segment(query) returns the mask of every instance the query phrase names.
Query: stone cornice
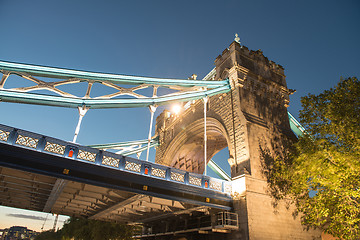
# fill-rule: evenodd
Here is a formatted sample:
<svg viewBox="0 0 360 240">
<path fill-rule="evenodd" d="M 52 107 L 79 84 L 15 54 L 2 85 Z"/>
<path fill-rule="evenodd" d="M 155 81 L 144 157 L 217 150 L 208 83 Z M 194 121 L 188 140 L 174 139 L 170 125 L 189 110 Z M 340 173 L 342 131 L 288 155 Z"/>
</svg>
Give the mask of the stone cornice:
<svg viewBox="0 0 360 240">
<path fill-rule="evenodd" d="M 277 64 L 269 59 L 263 55 L 263 53 L 260 49 L 256 51 L 250 50 L 245 46 L 242 46 L 238 43 L 234 41 L 230 44 L 229 48 L 226 48 L 215 60 L 215 65 L 217 61 L 222 60 L 221 62 L 224 63 L 231 55 L 231 53 L 236 52 L 247 59 L 255 62 L 260 63 L 269 68 L 269 70 L 273 71 L 273 72 L 282 76 L 285 77 L 284 70 L 284 69 L 281 65 Z"/>
</svg>

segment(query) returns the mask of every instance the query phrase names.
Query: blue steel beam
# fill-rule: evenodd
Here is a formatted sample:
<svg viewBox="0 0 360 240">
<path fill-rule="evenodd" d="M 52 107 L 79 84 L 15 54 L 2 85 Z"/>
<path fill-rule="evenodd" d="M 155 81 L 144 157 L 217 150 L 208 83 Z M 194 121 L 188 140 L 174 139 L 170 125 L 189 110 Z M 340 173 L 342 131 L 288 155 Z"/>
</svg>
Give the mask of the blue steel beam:
<svg viewBox="0 0 360 240">
<path fill-rule="evenodd" d="M 151 105 L 166 105 L 174 102 L 185 101 L 189 101 L 203 98 L 207 96 L 211 96 L 230 91 L 230 85 L 220 87 L 204 91 L 182 93 L 175 95 L 171 95 L 155 97 L 132 99 L 96 99 L 76 98 L 57 96 L 29 93 L 20 92 L 14 91 L 0 90 L 0 100 L 4 102 L 9 102 L 30 104 L 63 107 L 76 108 L 85 106 L 92 109 L 119 108 L 147 107 Z"/>
<path fill-rule="evenodd" d="M 209 160 L 211 161 L 209 161 L 207 166 L 211 168 L 220 178 L 227 181 L 231 181 L 231 177 L 218 165 L 211 159 Z"/>
<path fill-rule="evenodd" d="M 13 72 L 26 73 L 34 76 L 54 78 L 63 79 L 76 78 L 86 80 L 95 80 L 100 82 L 104 81 L 111 82 L 117 84 L 136 84 L 134 85 L 143 84 L 163 86 L 168 86 L 175 85 L 185 87 L 191 87 L 195 86 L 211 88 L 215 88 L 224 86 L 229 83 L 226 81 L 212 81 L 190 80 L 177 79 L 159 78 L 144 77 L 123 75 L 117 74 L 101 73 L 69 69 L 52 67 L 33 65 L 28 64 L 16 63 L 4 61 L 0 61 L 0 70 L 4 71 Z"/>
<path fill-rule="evenodd" d="M 79 182 L 105 187 L 123 190 L 135 193 L 148 195 L 163 198 L 222 209 L 231 210 L 231 183 L 199 174 L 195 174 L 177 169 L 108 152 L 49 137 L 10 127 L 0 124 L 0 165 L 2 166 Z"/>
<path fill-rule="evenodd" d="M 120 154 L 124 156 L 131 156 L 129 155 L 140 153 L 148 149 L 147 143 L 148 145 L 148 141 L 149 140 L 146 139 L 142 140 L 124 142 L 105 144 L 91 145 L 87 146 L 90 147 L 103 150 L 109 149 L 118 150 L 124 150 L 119 153 Z M 150 140 L 149 148 L 155 147 L 159 146 L 159 139 L 157 136 L 156 138 Z M 138 146 L 137 148 L 126 150 L 123 148 L 130 147 L 132 146 Z M 140 146 L 144 144 L 147 144 L 144 146 Z"/>
<path fill-rule="evenodd" d="M 118 154 L 120 154 L 124 156 L 130 156 L 130 155 L 139 153 L 144 151 L 147 150 L 148 146 L 146 145 L 141 147 L 140 147 L 129 150 L 125 150 Z M 94 146 L 88 146 L 91 147 L 99 149 L 120 149 L 120 147 L 104 147 L 106 148 Z M 149 148 L 155 147 L 159 146 L 159 143 L 157 142 L 151 142 L 149 146 Z M 147 145 L 147 142 L 146 143 Z"/>
<path fill-rule="evenodd" d="M 296 117 L 293 117 L 288 111 L 289 123 L 290 121 L 290 126 L 292 130 L 298 137 L 302 137 L 306 132 L 305 128 L 294 118 Z"/>
<path fill-rule="evenodd" d="M 148 146 L 147 145 L 136 149 L 131 150 L 122 152 L 121 155 L 126 156 L 130 156 L 130 155 L 139 153 L 144 151 L 147 150 Z M 159 143 L 151 143 L 149 146 L 149 148 L 155 147 L 159 146 Z"/>
<path fill-rule="evenodd" d="M 147 144 L 148 142 L 148 140 L 146 139 L 142 140 L 138 140 L 125 142 L 114 143 L 102 144 L 91 145 L 87 146 L 90 147 L 100 149 L 117 149 L 123 147 L 136 145 Z M 156 138 L 151 140 L 151 143 L 158 143 L 158 138 Z"/>
</svg>

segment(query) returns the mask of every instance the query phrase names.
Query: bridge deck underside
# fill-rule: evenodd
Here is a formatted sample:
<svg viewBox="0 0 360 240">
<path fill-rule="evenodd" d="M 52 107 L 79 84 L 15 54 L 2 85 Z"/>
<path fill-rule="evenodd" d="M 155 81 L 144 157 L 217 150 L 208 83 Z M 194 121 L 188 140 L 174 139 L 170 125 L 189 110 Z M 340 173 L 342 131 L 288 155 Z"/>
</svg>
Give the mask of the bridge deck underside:
<svg viewBox="0 0 360 240">
<path fill-rule="evenodd" d="M 84 217 L 92 219 L 130 223 L 142 223 L 170 217 L 180 214 L 187 214 L 208 211 L 208 207 L 155 197 L 148 196 L 115 189 L 101 187 L 78 182 L 59 179 L 49 176 L 22 171 L 5 167 L 0 167 L 0 204 L 6 206 L 39 211 L 44 211 L 56 193 L 55 189 L 61 189 L 51 207 L 50 212 L 69 216 Z M 60 188 L 59 181 L 64 181 Z"/>
<path fill-rule="evenodd" d="M 2 125 L 0 126 L 0 204 L 6 206 L 78 217 L 129 223 L 144 223 L 176 216 L 180 214 L 188 214 L 196 212 L 209 212 L 209 209 L 219 210 L 231 210 L 231 197 L 226 183 L 209 177 L 191 173 L 145 161 L 130 158 L 36 134 Z"/>
</svg>

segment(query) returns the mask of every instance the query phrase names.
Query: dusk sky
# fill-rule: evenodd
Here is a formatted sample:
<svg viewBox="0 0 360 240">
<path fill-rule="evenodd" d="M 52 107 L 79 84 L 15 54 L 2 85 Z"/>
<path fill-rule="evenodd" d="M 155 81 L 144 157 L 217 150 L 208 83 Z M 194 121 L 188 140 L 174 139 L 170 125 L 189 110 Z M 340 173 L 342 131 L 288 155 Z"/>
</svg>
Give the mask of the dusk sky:
<svg viewBox="0 0 360 240">
<path fill-rule="evenodd" d="M 214 68 L 214 60 L 234 39 L 234 34 L 238 33 L 242 44 L 252 50 L 261 49 L 266 57 L 284 67 L 288 86 L 297 91 L 291 97 L 289 110 L 296 118 L 301 107 L 300 98 L 310 93 L 319 93 L 334 86 L 341 77 L 360 76 L 360 4 L 359 0 L 325 1 L 181 1 L 96 1 L 92 0 L 84 1 L 65 0 L 59 1 L 33 0 L 34 1 L 0 0 L 0 60 L 23 63 L 91 71 L 141 76 L 186 79 L 194 73 L 201 79 Z M 135 140 L 147 138 L 150 119 L 150 114 L 147 108 L 131 109 L 91 110 L 85 115 L 77 141 L 84 145 Z M 5 103 L 0 103 L 0 123 L 70 141 L 73 137 L 78 118 L 77 109 L 72 109 Z M 27 226 L 31 229 L 39 231 L 44 221 L 38 218 L 29 220 L 29 216 L 46 217 L 44 213 L 40 214 L 26 211 L 0 207 L 0 229 L 17 225 Z M 9 79 L 9 86 L 23 86 L 24 81 L 19 78 Z M 75 93 L 84 95 L 86 87 L 80 86 L 73 89 Z M 51 214 L 44 229 L 52 228 L 53 218 Z M 157 116 L 164 108 L 158 108 Z M 154 150 L 150 157 L 154 159 Z M 226 163 L 227 159 L 219 160 Z"/>
</svg>

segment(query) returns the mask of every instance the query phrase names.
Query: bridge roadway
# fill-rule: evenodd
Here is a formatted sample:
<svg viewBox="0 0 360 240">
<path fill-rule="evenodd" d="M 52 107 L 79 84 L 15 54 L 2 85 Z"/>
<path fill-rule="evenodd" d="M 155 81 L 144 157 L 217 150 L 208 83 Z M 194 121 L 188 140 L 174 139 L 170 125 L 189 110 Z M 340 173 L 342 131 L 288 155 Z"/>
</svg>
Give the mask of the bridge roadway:
<svg viewBox="0 0 360 240">
<path fill-rule="evenodd" d="M 0 204 L 6 206 L 65 215 L 83 217 L 94 219 L 131 223 L 143 223 L 181 214 L 192 214 L 196 212 L 218 211 L 231 210 L 231 183 L 210 177 L 189 172 L 96 149 L 22 130 L 0 124 Z"/>
</svg>

